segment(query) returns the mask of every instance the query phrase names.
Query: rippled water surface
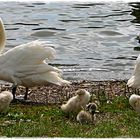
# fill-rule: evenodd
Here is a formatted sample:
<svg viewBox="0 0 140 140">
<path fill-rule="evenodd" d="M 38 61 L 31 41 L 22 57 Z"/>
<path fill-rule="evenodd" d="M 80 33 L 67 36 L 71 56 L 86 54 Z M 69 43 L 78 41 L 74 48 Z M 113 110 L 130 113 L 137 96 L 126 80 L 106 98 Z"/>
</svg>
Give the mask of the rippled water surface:
<svg viewBox="0 0 140 140">
<path fill-rule="evenodd" d="M 0 16 L 3 20 L 6 28 L 7 38 L 7 50 L 17 45 L 28 42 L 33 40 L 40 39 L 47 40 L 53 42 L 56 46 L 57 55 L 55 60 L 50 63 L 55 64 L 60 68 L 63 69 L 65 78 L 74 79 L 102 80 L 117 79 L 127 79 L 131 76 L 135 62 L 135 60 L 139 53 L 139 51 L 135 51 L 133 48 L 139 46 L 138 41 L 134 38 L 139 34 L 140 30 L 140 17 L 138 13 L 140 13 L 140 4 L 130 3 L 94 3 L 88 2 L 84 3 L 76 2 L 69 2 L 37 3 L 33 3 L 4 2 L 0 2 Z"/>
</svg>

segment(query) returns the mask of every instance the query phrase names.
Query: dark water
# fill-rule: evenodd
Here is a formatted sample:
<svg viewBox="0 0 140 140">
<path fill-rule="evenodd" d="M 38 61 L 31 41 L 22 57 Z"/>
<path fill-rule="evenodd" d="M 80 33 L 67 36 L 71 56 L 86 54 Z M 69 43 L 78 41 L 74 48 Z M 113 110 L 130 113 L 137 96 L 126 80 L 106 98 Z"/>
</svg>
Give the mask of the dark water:
<svg viewBox="0 0 140 140">
<path fill-rule="evenodd" d="M 131 76 L 135 62 L 135 60 L 139 53 L 139 51 L 135 51 L 134 48 L 140 45 L 135 38 L 140 32 L 140 3 L 94 3 L 88 2 L 84 3 L 76 2 L 67 2 L 39 3 L 35 2 L 30 3 L 6 2 L 0 2 L 0 16 L 3 20 L 6 28 L 7 38 L 7 50 L 17 45 L 28 42 L 33 40 L 40 39 L 47 40 L 53 42 L 56 46 L 57 55 L 55 60 L 50 63 L 55 64 L 60 68 L 63 69 L 65 78 L 74 79 L 101 80 L 116 79 L 127 79 Z"/>
</svg>

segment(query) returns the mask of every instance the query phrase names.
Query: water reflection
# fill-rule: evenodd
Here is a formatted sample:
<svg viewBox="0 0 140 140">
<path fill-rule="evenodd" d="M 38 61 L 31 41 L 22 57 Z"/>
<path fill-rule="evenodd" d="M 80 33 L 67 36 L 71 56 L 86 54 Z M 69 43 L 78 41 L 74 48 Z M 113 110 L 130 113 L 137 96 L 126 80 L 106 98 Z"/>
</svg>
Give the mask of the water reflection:
<svg viewBox="0 0 140 140">
<path fill-rule="evenodd" d="M 131 7 L 132 5 L 132 10 L 131 15 L 135 16 L 136 18 L 133 20 L 131 21 L 135 23 L 140 23 L 140 3 L 130 3 Z"/>
</svg>

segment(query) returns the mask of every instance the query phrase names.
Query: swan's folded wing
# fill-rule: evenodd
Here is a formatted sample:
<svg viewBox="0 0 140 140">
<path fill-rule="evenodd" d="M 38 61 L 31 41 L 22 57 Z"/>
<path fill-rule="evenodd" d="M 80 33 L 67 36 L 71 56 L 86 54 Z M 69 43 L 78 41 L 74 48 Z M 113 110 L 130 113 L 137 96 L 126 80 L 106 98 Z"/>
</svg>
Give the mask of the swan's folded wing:
<svg viewBox="0 0 140 140">
<path fill-rule="evenodd" d="M 44 60 L 49 60 L 54 58 L 55 54 L 55 50 L 51 47 L 47 46 L 49 45 L 44 42 L 40 41 L 36 41 L 18 46 L 12 49 L 1 55 L 0 63 L 2 68 L 7 71 L 8 70 L 10 71 L 9 74 L 12 78 L 15 83 L 20 83 L 20 84 L 28 87 L 36 85 L 39 85 L 46 84 L 46 82 L 53 83 L 59 85 L 60 85 L 63 83 L 70 83 L 67 81 L 62 79 L 61 77 L 62 71 L 57 68 L 47 64 L 48 63 Z"/>
<path fill-rule="evenodd" d="M 18 78 L 23 78 L 33 75 L 41 74 L 39 75 L 50 72 L 51 71 L 58 73 L 61 77 L 62 73 L 62 72 L 61 70 L 57 68 L 47 64 L 48 63 L 42 63 L 44 64 L 34 65 L 23 65 L 19 67 L 17 67 L 14 73 L 14 76 Z"/>
<path fill-rule="evenodd" d="M 15 69 L 17 70 L 15 71 L 13 76 L 17 78 L 16 79 L 20 80 L 21 85 L 25 86 L 26 87 L 30 87 L 38 85 L 45 85 L 49 83 L 55 84 L 57 85 L 70 84 L 70 82 L 66 80 L 65 81 L 62 77 L 61 71 L 58 68 L 54 67 L 51 66 L 46 64 L 47 65 L 43 64 L 45 65 L 37 65 L 27 66 L 23 66 L 19 68 Z"/>
<path fill-rule="evenodd" d="M 39 40 L 35 41 L 25 44 L 15 47 L 4 53 L 2 58 L 3 59 L 5 59 L 5 63 L 4 60 L 3 61 L 6 65 L 18 67 L 16 66 L 21 65 L 39 64 L 44 63 L 42 62 L 46 59 L 47 60 L 54 59 L 56 53 L 54 49 L 47 44 L 47 43 L 43 41 L 37 41 Z"/>
</svg>

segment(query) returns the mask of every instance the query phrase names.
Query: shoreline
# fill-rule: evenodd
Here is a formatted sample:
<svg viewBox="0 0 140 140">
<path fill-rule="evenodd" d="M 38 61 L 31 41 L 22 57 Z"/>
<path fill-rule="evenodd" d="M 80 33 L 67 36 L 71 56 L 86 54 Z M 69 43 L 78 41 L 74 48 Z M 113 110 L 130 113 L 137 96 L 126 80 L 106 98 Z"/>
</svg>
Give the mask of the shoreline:
<svg viewBox="0 0 140 140">
<path fill-rule="evenodd" d="M 120 96 L 122 95 L 128 97 L 133 93 L 139 94 L 139 90 L 134 89 L 132 88 L 128 88 L 126 84 L 127 82 L 127 80 L 117 80 L 99 81 L 88 81 L 82 80 L 84 81 L 74 81 L 68 86 L 58 86 L 54 85 L 44 86 L 34 87 L 29 89 L 28 98 L 30 101 L 34 102 L 34 104 L 57 104 L 61 104 L 66 101 L 70 98 L 75 95 L 75 91 L 81 88 L 85 89 L 90 92 L 91 96 L 91 101 L 93 101 L 97 100 L 101 102 L 107 100 L 105 101 L 109 102 L 115 98 L 116 96 Z M 17 92 L 16 96 L 19 98 L 23 97 L 25 90 L 25 88 L 21 86 L 19 86 L 17 90 Z M 11 84 L 7 84 L 0 84 L 0 91 L 2 91 L 6 90 L 11 91 Z"/>
</svg>

